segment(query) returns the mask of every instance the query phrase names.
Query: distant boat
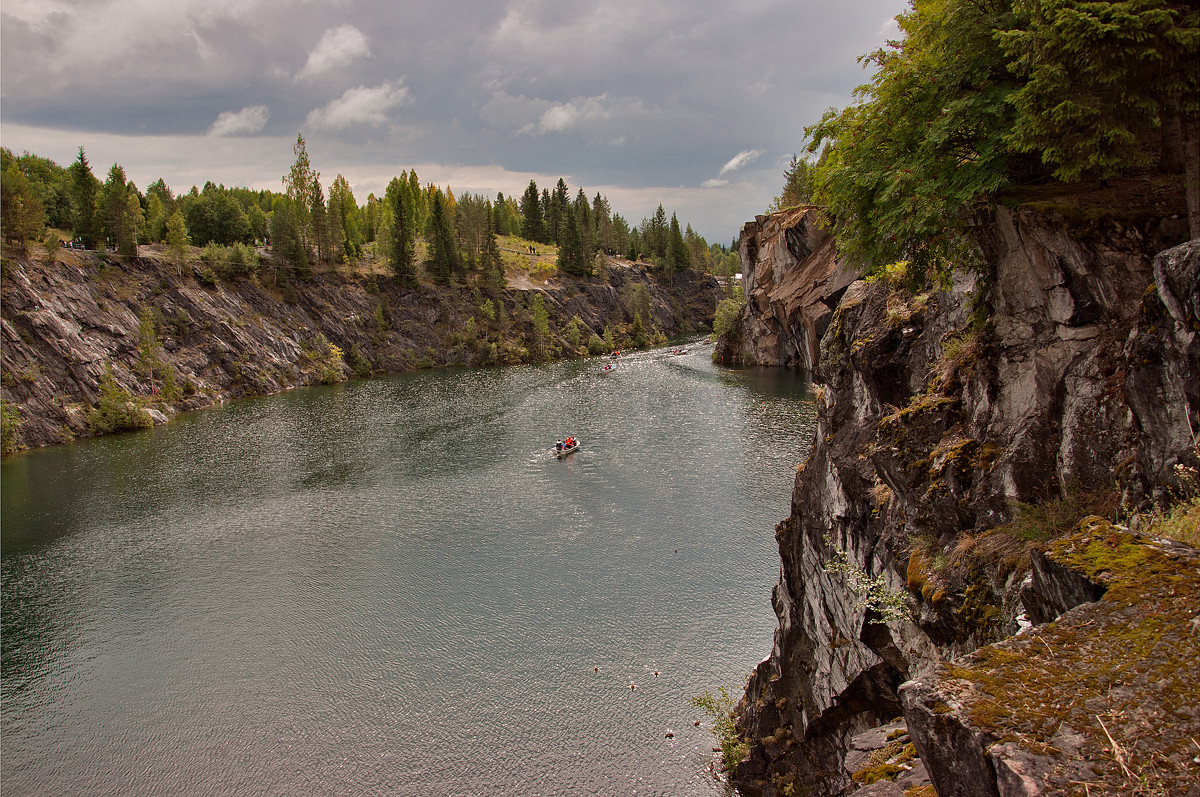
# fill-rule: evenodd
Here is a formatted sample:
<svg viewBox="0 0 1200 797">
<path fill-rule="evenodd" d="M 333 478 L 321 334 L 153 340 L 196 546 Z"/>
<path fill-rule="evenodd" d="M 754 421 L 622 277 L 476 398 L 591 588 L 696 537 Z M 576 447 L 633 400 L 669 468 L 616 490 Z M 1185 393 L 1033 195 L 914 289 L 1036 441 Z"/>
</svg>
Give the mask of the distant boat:
<svg viewBox="0 0 1200 797">
<path fill-rule="evenodd" d="M 687 353 L 689 351 L 686 349 L 676 349 L 670 352 L 671 355 L 682 355 Z"/>
<path fill-rule="evenodd" d="M 557 445 L 552 449 L 558 459 L 562 459 L 573 453 L 578 449 L 580 444 L 578 438 L 568 438 L 568 443 L 561 444 L 561 448 Z"/>
<path fill-rule="evenodd" d="M 616 369 L 614 364 L 609 363 L 600 368 L 596 368 L 597 372 L 604 373 L 610 372 Z"/>
</svg>

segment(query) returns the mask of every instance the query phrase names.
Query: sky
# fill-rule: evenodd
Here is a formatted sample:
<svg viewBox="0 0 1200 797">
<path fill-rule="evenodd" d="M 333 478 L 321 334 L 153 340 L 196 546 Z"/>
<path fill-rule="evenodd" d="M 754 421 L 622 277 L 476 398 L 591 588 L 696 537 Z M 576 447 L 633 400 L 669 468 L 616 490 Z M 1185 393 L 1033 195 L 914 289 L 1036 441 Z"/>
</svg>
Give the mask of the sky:
<svg viewBox="0 0 1200 797">
<path fill-rule="evenodd" d="M 519 197 L 531 180 L 547 189 L 563 178 L 572 192 L 600 193 L 634 226 L 661 205 L 712 243 L 728 243 L 783 190 L 783 173 L 793 154 L 803 154 L 805 127 L 818 121 L 825 110 L 850 105 L 854 87 L 870 79 L 857 59 L 898 35 L 894 17 L 908 5 L 902 0 L 442 0 L 6 0 L 0 8 L 0 145 L 70 165 L 81 145 L 100 180 L 116 162 L 141 189 L 161 177 L 177 194 L 208 182 L 280 191 L 299 134 L 326 187 L 340 174 L 348 180 L 360 205 L 403 171 L 415 169 L 421 182 L 494 197 L 498 192 Z"/>
</svg>

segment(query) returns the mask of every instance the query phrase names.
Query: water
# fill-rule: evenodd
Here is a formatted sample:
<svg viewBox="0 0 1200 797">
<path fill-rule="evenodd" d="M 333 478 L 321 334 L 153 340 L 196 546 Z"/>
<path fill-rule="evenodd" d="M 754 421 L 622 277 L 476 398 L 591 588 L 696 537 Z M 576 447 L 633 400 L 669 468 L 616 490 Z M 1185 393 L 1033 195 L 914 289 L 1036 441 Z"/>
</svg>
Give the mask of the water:
<svg viewBox="0 0 1200 797">
<path fill-rule="evenodd" d="M 681 357 L 659 350 L 623 357 L 612 374 L 596 373 L 596 361 L 477 371 L 426 372 L 294 392 L 191 414 L 152 431 L 72 444 L 13 458 L 2 466 L 2 757 L 5 795 L 710 795 L 724 793 L 709 771 L 713 739 L 692 695 L 741 682 L 770 649 L 774 618 L 768 601 L 778 566 L 772 527 L 787 513 L 794 468 L 804 457 L 815 418 L 809 387 L 793 375 L 770 371 L 729 372 L 710 364 L 710 346 L 695 345 Z M 561 462 L 546 449 L 567 433 L 580 437 L 582 449 Z"/>
</svg>

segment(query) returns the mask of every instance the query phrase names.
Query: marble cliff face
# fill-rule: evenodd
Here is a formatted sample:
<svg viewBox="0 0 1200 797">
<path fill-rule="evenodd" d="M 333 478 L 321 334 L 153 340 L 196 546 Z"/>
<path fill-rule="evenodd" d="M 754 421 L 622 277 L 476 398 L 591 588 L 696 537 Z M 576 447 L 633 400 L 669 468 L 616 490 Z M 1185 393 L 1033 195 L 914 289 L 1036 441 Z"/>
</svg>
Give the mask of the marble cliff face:
<svg viewBox="0 0 1200 797">
<path fill-rule="evenodd" d="M 950 663 L 1009 638 L 1030 622 L 1046 622 L 1105 593 L 1068 561 L 1063 567 L 1031 567 L 1028 549 L 989 530 L 1012 521 L 1018 504 L 1107 504 L 1148 511 L 1182 488 L 1178 466 L 1196 468 L 1200 421 L 1200 240 L 1167 249 L 1181 237 L 1162 225 L 1134 229 L 1111 223 L 1082 237 L 1039 213 L 1000 209 L 976 229 L 985 267 L 956 277 L 951 287 L 914 296 L 880 279 L 849 280 L 810 211 L 794 211 L 747 224 L 741 240 L 748 306 L 740 332 L 724 345 L 727 359 L 816 368 L 820 383 L 816 440 L 796 479 L 790 514 L 776 528 L 782 568 L 771 599 L 778 618 L 773 649 L 749 679 L 738 726 L 751 746 L 736 779 L 746 793 L 830 795 L 857 789 L 845 762 L 855 736 L 902 716 L 940 794 L 1036 794 L 1032 752 L 962 718 L 957 735 L 937 731 L 936 723 L 951 725 L 943 692 Z M 969 752 L 938 749 L 948 739 Z M 819 357 L 810 351 L 819 332 Z"/>
</svg>

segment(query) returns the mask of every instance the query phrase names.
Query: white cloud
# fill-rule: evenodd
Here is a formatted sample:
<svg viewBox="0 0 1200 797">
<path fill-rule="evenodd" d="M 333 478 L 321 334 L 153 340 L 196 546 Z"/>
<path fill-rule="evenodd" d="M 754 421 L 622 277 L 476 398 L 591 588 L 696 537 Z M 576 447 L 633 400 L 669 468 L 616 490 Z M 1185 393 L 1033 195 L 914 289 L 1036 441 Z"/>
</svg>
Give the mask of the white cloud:
<svg viewBox="0 0 1200 797">
<path fill-rule="evenodd" d="M 718 188 L 726 186 L 730 183 L 728 180 L 717 178 L 711 178 L 704 181 L 701 185 L 702 188 Z"/>
<path fill-rule="evenodd" d="M 410 91 L 401 81 L 384 83 L 372 88 L 361 86 L 347 90 L 341 97 L 308 113 L 306 125 L 317 130 L 336 130 L 362 124 L 378 126 L 388 122 L 388 111 L 411 102 Z"/>
<path fill-rule="evenodd" d="M 352 25 L 347 24 L 339 27 L 326 30 L 321 39 L 310 53 L 306 63 L 296 76 L 296 80 L 311 78 L 324 73 L 362 57 L 367 57 L 371 55 L 367 40 L 363 33 Z"/>
<path fill-rule="evenodd" d="M 627 129 L 636 127 L 637 121 L 650 115 L 650 111 L 640 99 L 633 97 L 615 97 L 605 93 L 590 97 L 576 97 L 564 103 L 512 95 L 501 91 L 493 93 L 491 99 L 481 108 L 481 118 L 494 126 L 512 131 L 513 135 L 540 135 L 578 131 L 584 133 L 588 139 L 602 140 L 611 145 L 619 145 L 628 139 Z"/>
<path fill-rule="evenodd" d="M 736 171 L 751 162 L 755 160 L 764 153 L 764 150 L 756 149 L 741 151 L 727 162 L 721 169 L 719 173 L 722 176 L 730 172 Z"/>
<path fill-rule="evenodd" d="M 213 136 L 227 136 L 250 135 L 256 134 L 264 128 L 269 117 L 268 108 L 264 105 L 246 106 L 238 112 L 227 111 L 220 114 L 209 130 L 208 135 Z"/>
</svg>

